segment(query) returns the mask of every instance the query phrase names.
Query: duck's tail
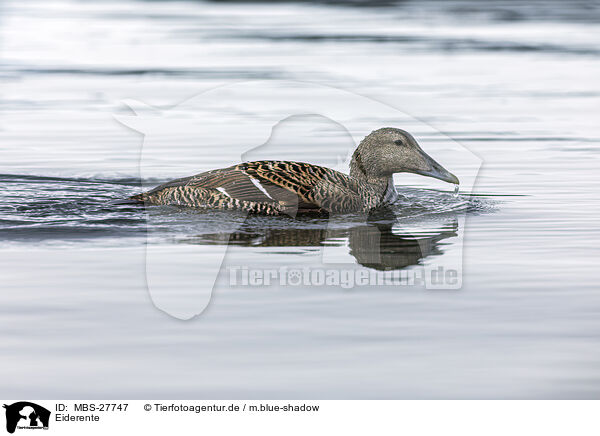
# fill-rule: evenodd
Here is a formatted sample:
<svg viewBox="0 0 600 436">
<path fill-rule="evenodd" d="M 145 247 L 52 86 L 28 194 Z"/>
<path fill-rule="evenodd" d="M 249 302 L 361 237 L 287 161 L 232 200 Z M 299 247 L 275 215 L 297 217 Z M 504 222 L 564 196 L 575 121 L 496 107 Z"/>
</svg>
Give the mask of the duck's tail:
<svg viewBox="0 0 600 436">
<path fill-rule="evenodd" d="M 126 200 L 132 201 L 130 202 L 142 203 L 146 202 L 148 200 L 148 196 L 147 193 L 141 193 L 130 197 Z"/>
<path fill-rule="evenodd" d="M 124 199 L 116 200 L 111 201 L 110 204 L 115 205 L 143 205 L 145 202 L 147 198 L 144 192 Z"/>
</svg>

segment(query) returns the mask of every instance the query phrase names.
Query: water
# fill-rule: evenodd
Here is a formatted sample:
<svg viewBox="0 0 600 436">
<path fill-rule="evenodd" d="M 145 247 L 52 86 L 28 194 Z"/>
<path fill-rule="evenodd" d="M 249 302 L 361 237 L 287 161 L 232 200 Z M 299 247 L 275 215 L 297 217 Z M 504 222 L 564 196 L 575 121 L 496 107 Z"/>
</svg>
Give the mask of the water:
<svg viewBox="0 0 600 436">
<path fill-rule="evenodd" d="M 600 294 L 598 290 L 598 142 L 600 10 L 595 2 L 579 2 L 577 7 L 556 2 L 415 2 L 363 4 L 184 2 L 64 2 L 7 1 L 1 6 L 0 231 L 2 392 L 13 398 L 87 397 L 106 398 L 597 398 L 600 391 Z M 170 208 L 148 210 L 115 202 L 164 181 L 248 159 L 286 158 L 341 168 L 351 143 L 385 122 L 364 103 L 351 107 L 312 89 L 280 85 L 285 81 L 333 86 L 398 108 L 386 121 L 413 132 L 424 149 L 462 180 L 460 193 L 440 181 L 402 174 L 395 178 L 402 198 L 386 214 L 369 218 L 352 215 L 331 218 L 268 218 Z M 328 267 L 383 273 L 461 266 L 461 290 L 428 290 L 421 286 L 232 286 L 231 267 L 258 269 Z M 190 290 L 211 285 L 210 266 L 224 249 L 227 253 L 208 308 L 199 316 L 184 322 L 156 308 L 185 311 Z M 136 124 L 125 101 L 138 100 L 170 112 L 162 125 L 155 118 L 139 119 L 144 128 L 158 126 L 145 139 L 121 123 Z M 281 122 L 269 138 L 258 126 L 304 96 L 320 113 L 302 112 Z M 484 163 L 476 178 L 470 177 L 472 166 L 452 143 L 472 151 Z M 270 80 L 278 93 L 235 87 L 247 80 Z M 165 280 L 172 293 L 150 295 L 147 280 Z M 343 126 L 324 116 L 330 111 L 343 118 Z M 201 92 L 224 86 L 208 101 Z M 164 270 L 147 269 L 148 261 L 159 261 Z"/>
</svg>

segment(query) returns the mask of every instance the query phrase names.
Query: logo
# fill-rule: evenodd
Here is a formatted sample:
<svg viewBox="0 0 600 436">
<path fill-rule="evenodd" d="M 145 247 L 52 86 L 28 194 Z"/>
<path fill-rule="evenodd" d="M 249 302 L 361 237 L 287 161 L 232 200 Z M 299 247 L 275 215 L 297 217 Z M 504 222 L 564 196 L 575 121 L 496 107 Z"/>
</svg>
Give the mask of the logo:
<svg viewBox="0 0 600 436">
<path fill-rule="evenodd" d="M 206 90 L 170 108 L 156 108 L 134 100 L 124 101 L 135 115 L 115 116 L 118 121 L 143 135 L 143 146 L 140 158 L 140 176 L 145 180 L 168 174 L 173 179 L 216 169 L 213 161 L 205 157 L 218 154 L 220 163 L 278 159 L 302 161 L 307 155 L 298 153 L 298 143 L 315 155 L 309 162 L 347 173 L 357 146 L 369 132 L 379 127 L 392 126 L 415 132 L 437 147 L 427 149 L 450 168 L 458 168 L 462 191 L 471 192 L 482 160 L 457 142 L 411 115 L 387 104 L 349 91 L 316 83 L 285 80 L 256 80 L 225 85 Z M 350 223 L 347 216 L 332 213 L 320 228 L 293 228 L 289 233 L 264 227 L 264 221 L 251 221 L 248 211 L 239 210 L 230 218 L 214 211 L 207 215 L 218 222 L 218 232 L 213 235 L 204 232 L 197 237 L 186 237 L 176 228 L 168 238 L 178 243 L 165 245 L 164 209 L 147 207 L 146 281 L 153 305 L 178 319 L 189 319 L 202 313 L 208 306 L 226 260 L 229 243 L 274 246 L 309 245 L 316 264 L 340 277 L 354 272 L 355 261 L 369 269 L 378 271 L 397 270 L 413 266 L 422 268 L 425 289 L 460 289 L 462 285 L 462 249 L 465 217 L 469 200 L 449 195 L 440 200 L 419 200 L 404 219 L 397 222 L 392 212 L 373 217 L 366 213 L 353 214 Z M 421 262 L 422 257 L 442 254 L 447 243 L 440 240 L 454 237 L 452 255 L 445 257 L 443 269 L 451 273 L 448 280 L 436 280 L 438 262 Z M 435 204 L 435 214 L 451 220 L 440 227 L 437 217 L 432 231 L 421 219 L 414 220 Z M 308 286 L 301 272 L 288 263 L 289 271 L 285 274 L 286 283 L 293 286 Z M 249 258 L 243 266 L 252 271 L 252 277 L 262 274 Z M 177 294 L 173 293 L 173 280 L 164 278 L 177 277 Z M 347 253 L 342 253 L 341 246 L 347 246 Z"/>
<path fill-rule="evenodd" d="M 2 405 L 6 410 L 6 428 L 9 433 L 14 433 L 16 429 L 48 429 L 51 412 L 43 407 L 31 402 L 22 401 L 7 405 Z"/>
</svg>

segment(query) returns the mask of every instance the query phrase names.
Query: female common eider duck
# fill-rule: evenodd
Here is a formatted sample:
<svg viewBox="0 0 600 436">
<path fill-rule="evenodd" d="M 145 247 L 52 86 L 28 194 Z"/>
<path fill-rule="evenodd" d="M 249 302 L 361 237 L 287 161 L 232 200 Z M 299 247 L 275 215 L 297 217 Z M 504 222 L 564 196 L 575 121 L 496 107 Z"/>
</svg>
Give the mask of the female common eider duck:
<svg viewBox="0 0 600 436">
<path fill-rule="evenodd" d="M 408 132 L 394 128 L 383 128 L 374 131 L 364 138 L 353 154 L 349 175 L 324 167 L 307 163 L 284 161 L 262 161 L 246 162 L 226 168 L 213 170 L 189 177 L 173 180 L 144 193 L 133 196 L 130 200 L 148 205 L 173 205 L 222 209 L 234 209 L 271 215 L 332 212 L 338 213 L 367 211 L 393 202 L 398 196 L 392 178 L 394 173 L 407 172 L 436 178 L 454 184 L 459 184 L 458 178 L 444 168 L 424 152 Z"/>
</svg>

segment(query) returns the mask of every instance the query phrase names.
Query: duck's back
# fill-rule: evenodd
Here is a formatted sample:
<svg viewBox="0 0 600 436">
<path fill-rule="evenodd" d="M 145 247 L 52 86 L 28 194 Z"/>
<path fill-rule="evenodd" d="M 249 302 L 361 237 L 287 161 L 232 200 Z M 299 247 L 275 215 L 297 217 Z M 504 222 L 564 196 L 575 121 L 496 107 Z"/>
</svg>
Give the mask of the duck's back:
<svg viewBox="0 0 600 436">
<path fill-rule="evenodd" d="M 307 163 L 284 161 L 255 161 L 206 172 L 193 176 L 174 180 L 159 186 L 148 192 L 131 197 L 132 200 L 159 205 L 177 205 L 223 209 L 237 209 L 275 215 L 283 213 L 293 215 L 297 212 L 346 212 L 360 210 L 365 206 L 360 187 L 355 180 L 340 172 L 324 167 Z"/>
</svg>

